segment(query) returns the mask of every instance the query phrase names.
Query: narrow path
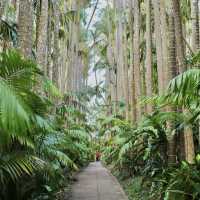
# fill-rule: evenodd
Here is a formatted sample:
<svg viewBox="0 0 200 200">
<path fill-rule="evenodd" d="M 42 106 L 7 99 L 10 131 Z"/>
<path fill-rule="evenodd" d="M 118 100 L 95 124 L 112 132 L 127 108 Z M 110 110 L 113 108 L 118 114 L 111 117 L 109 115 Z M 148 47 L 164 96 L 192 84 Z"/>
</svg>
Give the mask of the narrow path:
<svg viewBox="0 0 200 200">
<path fill-rule="evenodd" d="M 71 200 L 128 200 L 121 187 L 115 177 L 112 176 L 106 168 L 104 168 L 100 162 L 95 162 L 97 163 L 92 163 L 82 172 L 77 176 L 78 180 L 72 187 L 72 195 Z"/>
</svg>

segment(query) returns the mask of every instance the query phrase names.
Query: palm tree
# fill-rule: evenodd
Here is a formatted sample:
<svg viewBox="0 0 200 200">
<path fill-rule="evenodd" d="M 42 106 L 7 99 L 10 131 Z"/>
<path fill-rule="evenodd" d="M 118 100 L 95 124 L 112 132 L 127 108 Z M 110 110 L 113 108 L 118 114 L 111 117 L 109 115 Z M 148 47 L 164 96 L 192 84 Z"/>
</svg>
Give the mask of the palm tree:
<svg viewBox="0 0 200 200">
<path fill-rule="evenodd" d="M 59 7 L 58 2 L 57 2 L 53 4 L 53 9 L 54 25 L 54 36 L 53 53 L 53 68 L 52 79 L 55 84 L 57 87 L 58 89 L 59 87 L 59 54 L 60 56 L 59 49 L 59 32 L 60 16 Z"/>
<path fill-rule="evenodd" d="M 176 41 L 177 54 L 179 69 L 180 74 L 186 70 L 185 56 L 184 43 L 182 27 L 181 15 L 180 2 L 177 0 L 172 0 L 173 9 L 174 17 Z M 194 161 L 195 154 L 194 153 L 194 148 L 193 133 L 191 127 L 186 126 L 184 132 L 184 138 L 185 146 L 184 144 L 185 149 L 185 153 L 186 159 L 188 162 L 193 163 Z M 187 110 L 183 109 L 183 110 L 187 112 Z"/>
<path fill-rule="evenodd" d="M 165 89 L 166 85 L 167 83 L 168 85 L 169 80 L 166 80 L 167 74 L 168 58 L 168 46 L 167 35 L 168 29 L 167 24 L 166 7 L 166 1 L 164 0 L 160 0 L 160 13 L 161 17 L 160 18 L 161 24 L 160 28 L 161 26 L 161 32 L 162 46 L 162 50 L 163 66 L 163 74 L 162 79 L 163 77 L 164 88 L 162 89 Z"/>
<path fill-rule="evenodd" d="M 172 0 L 172 2 L 171 2 L 173 6 L 174 18 L 176 37 L 176 41 L 177 55 L 178 61 L 179 73 L 181 73 L 185 71 L 186 70 L 185 57 L 184 42 L 183 33 L 181 17 L 180 2 L 177 0 Z"/>
<path fill-rule="evenodd" d="M 141 111 L 141 107 L 139 102 L 142 94 L 141 91 L 141 80 L 140 63 L 140 2 L 137 0 L 135 1 L 134 2 L 134 53 L 133 51 L 134 55 L 134 74 L 135 84 L 134 82 L 135 88 L 136 106 L 136 121 L 138 122 L 140 120 L 142 112 Z"/>
<path fill-rule="evenodd" d="M 115 8 L 117 24 L 116 31 L 116 45 L 115 49 L 117 66 L 117 100 L 120 101 L 124 100 L 124 87 L 123 78 L 122 78 L 124 74 L 124 52 L 122 46 L 123 48 L 123 26 L 122 22 L 123 18 L 123 4 L 121 0 L 117 0 L 116 3 L 116 8 Z"/>
<path fill-rule="evenodd" d="M 33 4 L 32 0 L 20 0 L 19 5 L 19 14 L 18 25 L 18 29 L 19 39 L 18 37 L 19 43 L 19 48 L 21 52 L 25 57 L 30 58 L 32 57 L 33 38 Z"/>
<path fill-rule="evenodd" d="M 124 84 L 124 88 L 123 86 L 125 97 L 124 97 L 125 99 L 126 109 L 125 113 L 127 114 L 125 114 L 127 121 L 129 118 L 129 88 L 128 71 L 128 48 L 127 31 L 127 24 L 125 21 L 123 28 L 124 29 L 123 32 L 124 32 L 123 37 L 123 43 L 124 59 L 123 74 L 123 78 L 122 80 Z M 125 11 L 127 7 L 127 6 L 125 0 L 123 7 Z M 125 14 L 124 17 L 125 18 L 126 18 Z"/>
<path fill-rule="evenodd" d="M 198 51 L 200 47 L 200 33 L 199 29 L 200 31 L 199 20 L 199 1 L 197 0 L 191 0 L 191 9 L 192 25 L 192 48 L 194 52 Z"/>
<path fill-rule="evenodd" d="M 136 119 L 136 110 L 135 106 L 136 102 L 135 93 L 135 86 L 134 69 L 134 61 L 133 57 L 134 41 L 133 39 L 134 35 L 133 28 L 134 30 L 134 1 L 132 0 L 130 0 L 129 4 L 130 4 L 129 16 L 129 20 L 130 38 L 130 63 L 129 76 L 129 80 L 130 78 L 129 84 L 130 106 L 130 118 L 132 123 L 135 123 Z"/>
<path fill-rule="evenodd" d="M 152 63 L 153 65 L 152 58 L 152 32 L 151 13 L 152 7 L 151 0 L 146 0 L 146 95 L 150 97 L 152 96 L 153 91 L 153 87 L 152 78 L 153 74 Z M 148 104 L 147 107 L 147 113 L 151 113 L 153 109 L 151 104 Z"/>
<path fill-rule="evenodd" d="M 49 1 L 48 12 L 48 18 L 47 35 L 47 63 L 46 74 L 49 79 L 52 80 L 52 51 L 53 35 L 52 27 L 53 21 L 52 23 L 53 19 L 53 12 L 52 5 Z"/>
<path fill-rule="evenodd" d="M 47 0 L 42 0 L 40 6 L 39 20 L 38 29 L 37 48 L 37 60 L 38 64 L 42 67 L 45 72 L 46 75 L 47 73 L 47 38 L 48 18 L 48 6 L 49 4 Z"/>
<path fill-rule="evenodd" d="M 154 16 L 154 22 L 155 26 L 154 28 L 155 32 L 156 48 L 157 65 L 158 77 L 158 90 L 160 95 L 164 90 L 164 68 L 163 57 L 162 38 L 160 37 L 161 31 L 161 24 L 160 15 L 161 17 L 160 8 L 160 2 L 157 0 L 153 0 Z"/>
<path fill-rule="evenodd" d="M 168 37 L 169 42 L 168 47 L 168 66 L 167 80 L 168 82 L 172 79 L 177 75 L 176 58 L 176 44 L 175 33 L 174 18 L 172 10 L 172 6 L 169 13 L 168 24 L 169 22 L 169 29 L 168 33 L 169 39 Z M 168 137 L 168 164 L 174 164 L 176 161 L 176 142 L 175 137 L 171 132 Z M 170 133 L 173 129 L 174 124 L 171 123 L 173 122 L 167 122 L 167 128 Z M 169 112 L 173 111 L 172 107 L 168 106 L 167 109 L 168 113 Z"/>
<path fill-rule="evenodd" d="M 67 90 L 70 92 L 75 92 L 76 90 L 76 74 L 78 57 L 79 49 L 80 30 L 80 2 L 76 0 L 72 2 L 71 3 L 71 9 L 73 13 L 73 17 L 69 24 L 70 28 L 69 35 L 70 39 L 69 40 L 69 65 L 67 73 Z"/>
</svg>

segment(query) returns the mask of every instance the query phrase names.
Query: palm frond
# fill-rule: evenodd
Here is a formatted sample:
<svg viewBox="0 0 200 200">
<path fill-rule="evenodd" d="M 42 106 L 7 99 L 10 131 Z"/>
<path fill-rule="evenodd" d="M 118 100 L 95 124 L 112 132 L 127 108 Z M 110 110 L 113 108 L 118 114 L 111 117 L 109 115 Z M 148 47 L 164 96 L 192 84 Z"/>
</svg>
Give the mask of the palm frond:
<svg viewBox="0 0 200 200">
<path fill-rule="evenodd" d="M 172 103 L 185 106 L 190 108 L 192 106 L 198 107 L 199 105 L 199 99 L 200 79 L 200 70 L 196 68 L 195 69 L 191 69 L 187 71 L 173 79 L 170 83 L 167 91 L 167 95 L 165 96 L 165 100 L 171 103 Z"/>
<path fill-rule="evenodd" d="M 0 78 L 0 92 L 1 90 L 0 97 L 0 126 L 11 134 L 20 133 L 18 134 L 23 134 L 30 126 L 30 117 L 32 113 L 28 106 L 27 106 L 23 100 L 15 91 L 12 86 L 8 85 L 5 81 Z"/>
<path fill-rule="evenodd" d="M 9 154 L 11 155 L 1 158 L 0 163 L 0 175 L 2 183 L 6 182 L 7 179 L 11 179 L 11 180 L 15 181 L 25 174 L 27 175 L 31 175 L 34 171 L 35 170 L 43 167 L 45 163 L 40 159 L 34 156 L 28 155 L 26 156 L 14 154 Z"/>
</svg>

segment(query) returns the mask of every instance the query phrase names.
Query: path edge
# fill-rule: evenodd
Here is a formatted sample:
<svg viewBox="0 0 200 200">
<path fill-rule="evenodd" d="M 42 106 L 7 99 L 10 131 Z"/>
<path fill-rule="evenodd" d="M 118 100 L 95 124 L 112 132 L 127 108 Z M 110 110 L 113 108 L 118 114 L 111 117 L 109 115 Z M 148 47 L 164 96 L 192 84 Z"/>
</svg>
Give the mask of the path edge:
<svg viewBox="0 0 200 200">
<path fill-rule="evenodd" d="M 120 189 L 120 190 L 124 196 L 125 198 L 125 200 L 129 200 L 129 199 L 122 186 L 118 180 L 112 173 L 110 170 L 110 168 L 109 170 L 105 164 L 101 162 L 101 163 L 107 171 L 109 175 L 110 175 L 113 180 L 113 182 L 114 180 L 116 184 L 117 183 Z"/>
</svg>

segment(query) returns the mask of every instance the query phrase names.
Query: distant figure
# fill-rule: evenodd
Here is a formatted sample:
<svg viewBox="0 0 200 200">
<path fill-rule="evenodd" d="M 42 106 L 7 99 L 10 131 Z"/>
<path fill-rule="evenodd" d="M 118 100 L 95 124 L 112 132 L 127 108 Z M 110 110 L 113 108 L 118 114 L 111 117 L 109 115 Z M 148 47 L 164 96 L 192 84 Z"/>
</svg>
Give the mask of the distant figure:
<svg viewBox="0 0 200 200">
<path fill-rule="evenodd" d="M 100 161 L 101 154 L 99 154 L 101 153 L 97 151 L 96 154 L 96 161 Z"/>
</svg>

